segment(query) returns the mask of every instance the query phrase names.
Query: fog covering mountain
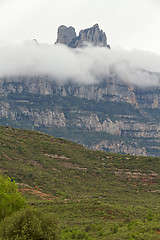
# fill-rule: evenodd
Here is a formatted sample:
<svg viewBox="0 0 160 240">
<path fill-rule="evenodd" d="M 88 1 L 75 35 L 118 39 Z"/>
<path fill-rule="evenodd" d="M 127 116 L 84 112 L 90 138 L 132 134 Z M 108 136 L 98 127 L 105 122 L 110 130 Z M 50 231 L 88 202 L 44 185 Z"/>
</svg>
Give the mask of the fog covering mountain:
<svg viewBox="0 0 160 240">
<path fill-rule="evenodd" d="M 160 75 L 158 72 L 160 68 L 160 57 L 151 53 L 135 50 L 131 52 L 120 50 L 112 50 L 108 44 L 106 35 L 97 24 L 92 27 L 81 31 L 77 37 L 74 27 L 59 26 L 56 44 L 52 45 L 42 44 L 35 40 L 31 42 L 27 41 L 20 45 L 3 44 L 0 48 L 0 123 L 4 125 L 8 125 L 39 130 L 46 132 L 55 136 L 62 137 L 78 142 L 90 148 L 122 153 L 127 153 L 135 155 L 143 155 L 160 156 Z"/>
</svg>

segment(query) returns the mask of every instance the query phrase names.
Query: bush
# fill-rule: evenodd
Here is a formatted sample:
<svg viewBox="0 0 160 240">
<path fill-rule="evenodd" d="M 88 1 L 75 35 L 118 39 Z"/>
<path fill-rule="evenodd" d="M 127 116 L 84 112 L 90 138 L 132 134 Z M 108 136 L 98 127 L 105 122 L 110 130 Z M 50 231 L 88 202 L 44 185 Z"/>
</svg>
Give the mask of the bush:
<svg viewBox="0 0 160 240">
<path fill-rule="evenodd" d="M 4 177 L 0 175 L 0 220 L 1 220 L 5 217 L 12 214 L 14 212 L 15 212 L 25 206 L 25 201 L 21 194 L 21 193 L 18 192 L 16 183 L 11 181 L 12 180 L 8 177 Z"/>
<path fill-rule="evenodd" d="M 64 240 L 68 240 L 68 239 L 70 240 L 74 239 L 75 240 L 90 240 L 90 238 L 86 232 L 81 230 L 75 229 L 77 230 L 71 230 L 67 228 L 63 230 L 61 235 L 61 239 Z"/>
<path fill-rule="evenodd" d="M 31 208 L 26 208 L 26 209 L 19 211 L 15 213 L 11 216 L 6 218 L 1 222 L 0 231 L 0 239 L 5 240 L 28 240 L 26 239 L 33 240 L 59 240 L 57 230 L 58 229 L 57 224 L 55 220 L 52 215 L 45 214 L 38 210 Z"/>
</svg>

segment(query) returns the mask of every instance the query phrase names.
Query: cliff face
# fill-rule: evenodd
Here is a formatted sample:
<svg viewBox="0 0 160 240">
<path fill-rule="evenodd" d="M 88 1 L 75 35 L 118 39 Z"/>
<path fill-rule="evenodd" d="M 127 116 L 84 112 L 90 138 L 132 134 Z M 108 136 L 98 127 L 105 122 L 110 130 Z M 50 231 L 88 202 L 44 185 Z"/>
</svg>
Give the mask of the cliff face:
<svg viewBox="0 0 160 240">
<path fill-rule="evenodd" d="M 75 29 L 72 27 L 67 27 L 63 25 L 58 28 L 57 36 L 57 40 L 56 43 L 59 43 L 64 44 L 72 48 L 83 47 L 87 43 L 92 44 L 90 45 L 97 46 L 106 47 L 110 48 L 109 44 L 108 46 L 107 43 L 107 38 L 105 33 L 101 30 L 100 29 L 98 24 L 95 24 L 93 27 L 85 29 L 86 30 L 81 30 L 78 36 L 76 36 Z"/>
<path fill-rule="evenodd" d="M 109 78 L 99 84 L 91 85 L 78 85 L 71 83 L 67 83 L 59 86 L 54 80 L 47 77 L 27 78 L 16 77 L 14 78 L 0 79 L 0 122 L 2 124 L 35 129 L 44 131 L 59 137 L 64 137 L 79 142 L 87 147 L 121 153 L 127 153 L 135 155 L 153 155 L 158 156 L 160 148 L 160 89 L 156 88 L 140 89 L 125 83 L 116 81 Z"/>
<path fill-rule="evenodd" d="M 79 98 L 80 99 L 94 100 L 98 102 L 104 101 L 115 102 L 120 103 L 118 102 L 128 103 L 132 105 L 136 109 L 160 109 L 160 88 L 157 87 L 141 88 L 134 87 L 133 85 L 129 84 L 109 78 L 102 82 L 98 84 L 82 85 L 74 84 L 76 83 L 57 84 L 55 80 L 46 76 L 42 77 L 22 77 L 0 78 L 0 94 L 5 95 L 9 93 L 19 93 L 19 94 L 27 92 L 33 94 L 38 94 L 47 96 L 48 95 L 53 95 L 57 94 L 62 97 L 70 96 Z"/>
</svg>

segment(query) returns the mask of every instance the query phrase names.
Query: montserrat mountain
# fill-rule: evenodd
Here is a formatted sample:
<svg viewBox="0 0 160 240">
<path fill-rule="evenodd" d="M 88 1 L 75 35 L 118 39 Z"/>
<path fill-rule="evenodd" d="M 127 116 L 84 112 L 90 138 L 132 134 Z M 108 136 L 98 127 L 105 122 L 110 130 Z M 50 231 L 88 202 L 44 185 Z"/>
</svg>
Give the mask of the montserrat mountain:
<svg viewBox="0 0 160 240">
<path fill-rule="evenodd" d="M 101 31 L 98 24 L 95 24 L 93 27 L 85 29 L 80 31 L 79 35 L 77 36 L 74 28 L 71 26 L 67 28 L 67 27 L 63 25 L 58 28 L 57 36 L 57 40 L 56 43 L 64 44 L 72 48 L 83 47 L 87 45 L 87 44 L 91 44 L 93 46 L 105 47 L 110 48 L 110 47 L 107 43 L 107 38 L 105 32 Z"/>
<path fill-rule="evenodd" d="M 62 137 L 82 144 L 88 148 L 135 155 L 160 156 L 160 86 L 144 87 L 137 86 L 127 81 L 128 76 L 125 73 L 125 82 L 113 69 L 104 77 L 93 83 L 87 83 L 87 76 L 85 75 L 86 83 L 73 81 L 64 76 L 64 82 L 60 82 L 55 76 L 45 75 L 27 75 L 0 77 L 0 124 L 9 126 L 32 129 L 45 132 L 56 137 Z M 91 51 L 96 47 L 102 47 L 106 49 L 110 48 L 107 42 L 106 34 L 99 27 L 97 23 L 93 27 L 81 30 L 78 37 L 75 30 L 72 26 L 68 27 L 63 25 L 58 28 L 56 44 L 61 44 L 70 48 L 70 52 L 74 52 L 74 48 L 85 48 L 85 46 L 92 46 Z M 35 38 L 32 43 L 38 48 L 40 45 Z M 156 72 L 156 76 L 160 79 L 160 74 Z M 154 73 L 148 73 L 147 76 L 152 75 Z M 141 73 L 145 73 L 143 69 Z M 106 51 L 111 53 L 111 50 Z"/>
</svg>

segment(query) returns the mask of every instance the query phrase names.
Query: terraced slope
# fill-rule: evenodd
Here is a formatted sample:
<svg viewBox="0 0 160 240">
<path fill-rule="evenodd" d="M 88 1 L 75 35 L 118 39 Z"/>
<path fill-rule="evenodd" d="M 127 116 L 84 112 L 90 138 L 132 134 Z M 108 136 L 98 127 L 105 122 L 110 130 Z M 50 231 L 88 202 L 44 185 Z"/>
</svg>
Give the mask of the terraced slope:
<svg viewBox="0 0 160 240">
<path fill-rule="evenodd" d="M 160 158 L 142 157 L 135 157 L 127 155 L 110 154 L 105 152 L 88 150 L 82 146 L 60 138 L 55 138 L 40 132 L 16 129 L 8 127 L 0 127 L 0 172 L 9 176 L 17 182 L 20 190 L 26 196 L 28 203 L 41 208 L 48 212 L 53 212 L 59 220 L 62 230 L 62 239 L 160 239 L 159 236 L 160 225 L 159 221 L 160 217 L 159 212 L 160 208 L 159 204 L 160 184 Z"/>
</svg>

